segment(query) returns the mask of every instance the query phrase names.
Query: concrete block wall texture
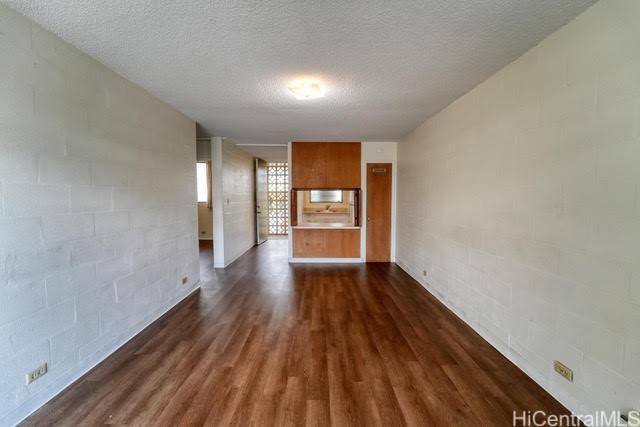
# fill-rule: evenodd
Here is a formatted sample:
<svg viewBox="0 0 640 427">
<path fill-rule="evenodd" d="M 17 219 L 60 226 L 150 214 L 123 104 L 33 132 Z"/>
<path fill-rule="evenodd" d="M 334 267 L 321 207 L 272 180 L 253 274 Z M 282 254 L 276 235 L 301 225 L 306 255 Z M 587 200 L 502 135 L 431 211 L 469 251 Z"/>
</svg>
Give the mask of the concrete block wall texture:
<svg viewBox="0 0 640 427">
<path fill-rule="evenodd" d="M 222 173 L 224 245 L 224 266 L 228 265 L 256 244 L 255 198 L 255 162 L 254 157 L 240 148 L 229 142 L 223 141 L 221 146 L 222 164 Z"/>
<path fill-rule="evenodd" d="M 398 258 L 400 265 L 559 400 L 576 413 L 637 408 L 640 402 L 640 47 L 640 2 L 633 0 L 602 0 L 532 49 L 411 132 L 398 145 Z M 553 372 L 553 360 L 560 360 L 575 371 L 573 384 Z"/>
<path fill-rule="evenodd" d="M 195 163 L 195 123 L 141 89 L 8 8 L 0 5 L 0 198 L 0 425 L 12 424 L 31 412 L 195 289 L 199 282 L 197 235 Z M 26 385 L 25 374 L 46 362 L 50 372 L 30 385 Z M 186 286 L 181 283 L 182 277 L 189 277 Z"/>
</svg>

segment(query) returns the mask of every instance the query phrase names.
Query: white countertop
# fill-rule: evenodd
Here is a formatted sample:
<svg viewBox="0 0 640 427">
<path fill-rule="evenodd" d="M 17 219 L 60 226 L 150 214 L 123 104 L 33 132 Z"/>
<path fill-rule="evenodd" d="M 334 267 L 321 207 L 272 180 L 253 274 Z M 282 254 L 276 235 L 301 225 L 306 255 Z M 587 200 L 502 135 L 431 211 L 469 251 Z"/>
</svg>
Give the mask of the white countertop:
<svg viewBox="0 0 640 427">
<path fill-rule="evenodd" d="M 293 229 L 359 229 L 362 227 L 358 226 L 346 225 L 342 223 L 309 223 L 302 225 L 292 226 Z"/>
</svg>

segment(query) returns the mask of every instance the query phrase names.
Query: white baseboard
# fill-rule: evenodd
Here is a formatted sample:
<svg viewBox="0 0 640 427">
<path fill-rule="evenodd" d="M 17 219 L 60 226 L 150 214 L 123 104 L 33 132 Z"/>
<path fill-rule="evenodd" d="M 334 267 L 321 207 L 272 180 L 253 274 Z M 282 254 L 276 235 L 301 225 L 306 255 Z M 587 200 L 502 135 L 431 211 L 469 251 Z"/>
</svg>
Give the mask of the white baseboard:
<svg viewBox="0 0 640 427">
<path fill-rule="evenodd" d="M 364 260 L 360 258 L 301 258 L 291 257 L 288 259 L 289 263 L 364 263 Z"/>
<path fill-rule="evenodd" d="M 235 261 L 256 245 L 256 243 L 253 243 L 241 252 L 238 255 L 227 261 L 223 264 L 214 262 L 214 268 L 225 268 Z M 215 257 L 214 255 L 214 259 L 215 261 Z"/>
<path fill-rule="evenodd" d="M 98 359 L 90 362 L 85 366 L 80 366 L 79 372 L 71 377 L 62 388 L 58 386 L 53 389 L 43 389 L 41 393 L 37 394 L 34 399 L 26 402 L 19 406 L 0 420 L 0 425 L 16 425 L 23 421 L 48 402 L 69 388 L 74 383 L 93 369 L 138 335 L 144 330 L 179 304 L 199 290 L 201 286 L 200 280 L 194 289 L 159 313 L 151 320 L 142 324 L 131 334 L 116 344 L 114 348 Z"/>
</svg>

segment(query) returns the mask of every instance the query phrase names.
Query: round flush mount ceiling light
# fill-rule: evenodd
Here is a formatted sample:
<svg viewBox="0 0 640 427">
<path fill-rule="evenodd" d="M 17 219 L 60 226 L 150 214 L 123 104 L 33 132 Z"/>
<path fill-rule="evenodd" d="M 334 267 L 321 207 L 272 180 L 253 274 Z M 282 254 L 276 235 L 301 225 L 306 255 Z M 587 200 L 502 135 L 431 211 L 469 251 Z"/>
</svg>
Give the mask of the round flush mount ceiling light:
<svg viewBox="0 0 640 427">
<path fill-rule="evenodd" d="M 288 90 L 299 100 L 306 100 L 320 98 L 324 96 L 324 90 L 320 83 L 314 81 L 302 80 L 298 80 L 293 82 L 288 86 Z"/>
</svg>

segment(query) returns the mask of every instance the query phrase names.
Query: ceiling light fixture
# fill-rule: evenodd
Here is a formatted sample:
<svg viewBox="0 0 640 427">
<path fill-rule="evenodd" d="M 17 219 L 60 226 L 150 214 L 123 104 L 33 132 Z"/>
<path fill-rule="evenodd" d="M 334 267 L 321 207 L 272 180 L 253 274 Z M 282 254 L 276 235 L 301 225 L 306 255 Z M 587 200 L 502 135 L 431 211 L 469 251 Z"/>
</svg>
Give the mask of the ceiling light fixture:
<svg viewBox="0 0 640 427">
<path fill-rule="evenodd" d="M 288 86 L 289 91 L 299 100 L 306 100 L 311 99 L 320 98 L 324 96 L 324 90 L 321 85 L 317 82 L 309 81 L 296 81 Z"/>
</svg>

